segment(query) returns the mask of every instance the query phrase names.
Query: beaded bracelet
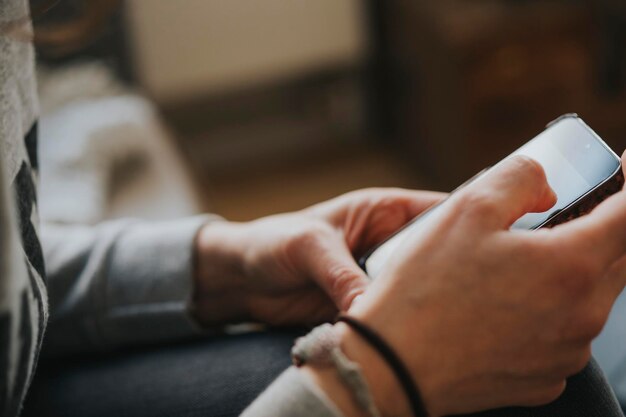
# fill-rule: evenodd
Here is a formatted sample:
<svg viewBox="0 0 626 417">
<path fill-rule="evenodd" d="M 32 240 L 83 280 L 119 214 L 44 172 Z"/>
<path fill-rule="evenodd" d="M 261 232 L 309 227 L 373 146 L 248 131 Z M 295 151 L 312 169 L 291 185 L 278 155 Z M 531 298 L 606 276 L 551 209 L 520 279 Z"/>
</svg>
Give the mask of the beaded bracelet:
<svg viewBox="0 0 626 417">
<path fill-rule="evenodd" d="M 337 371 L 342 382 L 350 391 L 358 406 L 372 417 L 382 417 L 375 405 L 368 385 L 361 371 L 361 366 L 347 358 L 341 350 L 339 337 L 331 324 L 324 324 L 315 328 L 306 336 L 297 339 L 291 353 L 294 364 L 299 367 L 305 364 L 324 366 L 334 366 Z"/>
</svg>

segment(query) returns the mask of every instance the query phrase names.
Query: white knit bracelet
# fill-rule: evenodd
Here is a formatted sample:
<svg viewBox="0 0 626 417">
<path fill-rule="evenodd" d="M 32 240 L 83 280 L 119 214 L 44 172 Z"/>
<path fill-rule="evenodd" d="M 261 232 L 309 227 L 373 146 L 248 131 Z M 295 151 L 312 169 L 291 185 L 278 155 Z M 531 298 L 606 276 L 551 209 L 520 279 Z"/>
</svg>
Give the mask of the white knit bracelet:
<svg viewBox="0 0 626 417">
<path fill-rule="evenodd" d="M 358 406 L 372 417 L 382 417 L 375 405 L 368 385 L 361 371 L 361 366 L 347 358 L 341 350 L 339 338 L 331 324 L 324 324 L 315 328 L 307 335 L 296 340 L 291 352 L 293 362 L 297 367 L 306 364 L 325 366 L 334 366 L 343 382 L 350 390 Z"/>
</svg>

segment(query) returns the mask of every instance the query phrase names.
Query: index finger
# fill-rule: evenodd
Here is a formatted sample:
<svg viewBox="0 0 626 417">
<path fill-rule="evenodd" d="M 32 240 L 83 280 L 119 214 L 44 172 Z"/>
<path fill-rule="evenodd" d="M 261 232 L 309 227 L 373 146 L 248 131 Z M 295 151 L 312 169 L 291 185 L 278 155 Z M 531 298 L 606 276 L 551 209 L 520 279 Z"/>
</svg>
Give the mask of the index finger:
<svg viewBox="0 0 626 417">
<path fill-rule="evenodd" d="M 626 189 L 621 190 L 600 204 L 589 214 L 559 226 L 554 229 L 558 237 L 562 238 L 565 244 L 569 242 L 577 246 L 577 250 L 585 250 L 595 255 L 606 266 L 610 265 L 626 253 Z M 622 156 L 622 170 L 626 172 L 626 151 Z"/>
<path fill-rule="evenodd" d="M 475 181 L 469 184 L 451 198 L 467 212 L 472 212 L 478 215 L 471 218 L 472 223 L 484 228 L 508 229 L 518 219 L 525 214 L 531 212 L 542 212 L 553 206 L 556 201 L 556 196 L 548 183 L 543 167 L 536 161 L 526 156 L 518 155 L 504 160 Z"/>
</svg>

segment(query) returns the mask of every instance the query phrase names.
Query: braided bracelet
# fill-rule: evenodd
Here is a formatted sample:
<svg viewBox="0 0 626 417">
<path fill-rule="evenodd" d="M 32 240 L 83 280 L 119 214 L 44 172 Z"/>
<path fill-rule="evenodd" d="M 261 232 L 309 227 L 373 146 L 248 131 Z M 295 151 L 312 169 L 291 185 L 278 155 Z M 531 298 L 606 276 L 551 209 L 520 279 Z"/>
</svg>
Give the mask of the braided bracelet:
<svg viewBox="0 0 626 417">
<path fill-rule="evenodd" d="M 358 406 L 372 417 L 382 417 L 375 405 L 368 385 L 361 371 L 361 366 L 347 358 L 340 348 L 339 338 L 331 324 L 324 324 L 315 328 L 307 335 L 297 339 L 291 353 L 294 364 L 299 367 L 305 364 L 324 366 L 334 366 L 337 371 L 342 382 L 350 391 Z"/>
</svg>

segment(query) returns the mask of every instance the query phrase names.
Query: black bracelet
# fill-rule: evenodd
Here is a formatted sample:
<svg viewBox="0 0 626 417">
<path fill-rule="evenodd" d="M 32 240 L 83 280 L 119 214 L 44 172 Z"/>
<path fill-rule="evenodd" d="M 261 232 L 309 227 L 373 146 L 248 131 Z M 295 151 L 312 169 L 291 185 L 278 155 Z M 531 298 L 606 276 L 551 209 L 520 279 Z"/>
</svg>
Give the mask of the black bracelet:
<svg viewBox="0 0 626 417">
<path fill-rule="evenodd" d="M 401 360 L 386 342 L 372 329 L 358 320 L 345 314 L 340 314 L 335 321 L 346 323 L 362 337 L 373 347 L 375 348 L 390 367 L 398 380 L 408 398 L 410 406 L 415 417 L 428 417 L 425 407 L 418 388 L 411 375 Z"/>
</svg>

